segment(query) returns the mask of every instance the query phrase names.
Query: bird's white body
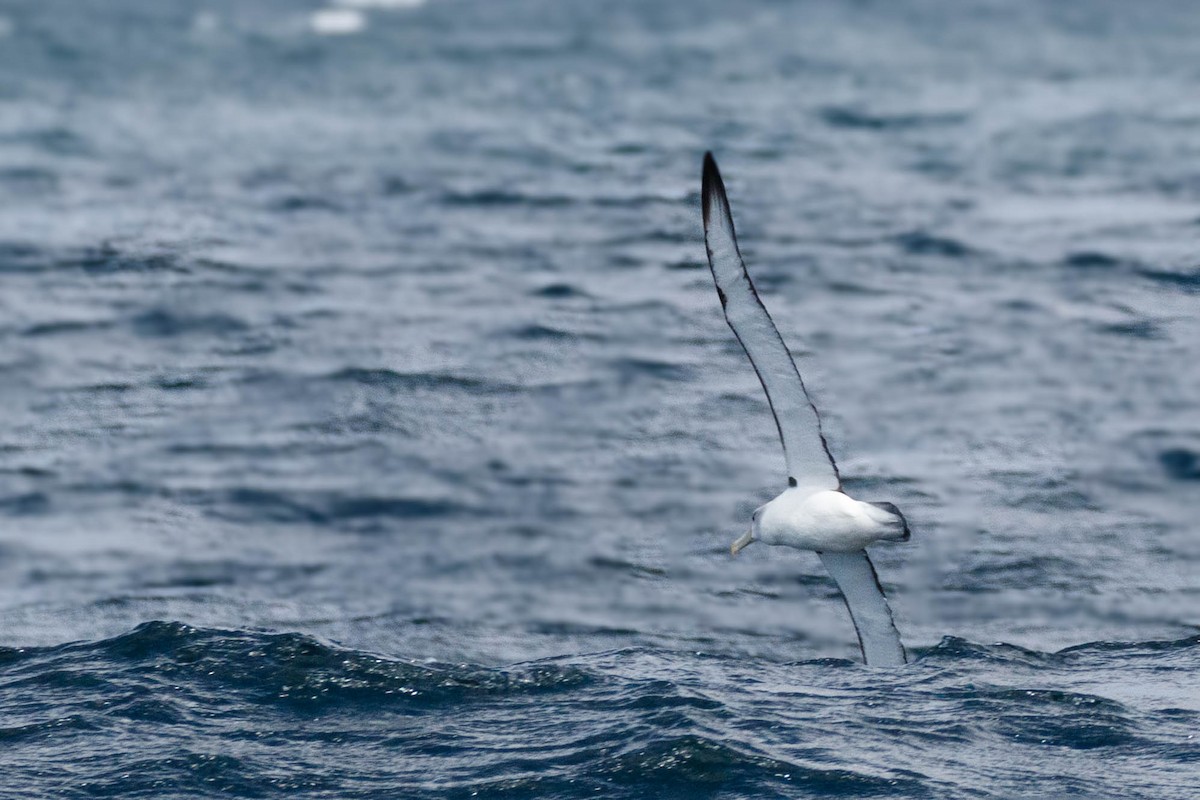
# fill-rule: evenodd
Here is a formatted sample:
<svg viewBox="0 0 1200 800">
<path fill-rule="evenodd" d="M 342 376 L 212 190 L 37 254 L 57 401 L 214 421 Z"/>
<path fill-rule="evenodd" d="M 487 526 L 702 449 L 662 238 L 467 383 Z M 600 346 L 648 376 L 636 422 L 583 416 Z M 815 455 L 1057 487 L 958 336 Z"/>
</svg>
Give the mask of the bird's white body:
<svg viewBox="0 0 1200 800">
<path fill-rule="evenodd" d="M 839 490 L 806 491 L 802 488 L 789 488 L 755 512 L 753 520 L 753 539 L 769 544 L 821 552 L 848 552 L 860 550 L 879 541 L 903 541 L 910 537 L 903 517 L 875 504 L 855 500 Z"/>
</svg>

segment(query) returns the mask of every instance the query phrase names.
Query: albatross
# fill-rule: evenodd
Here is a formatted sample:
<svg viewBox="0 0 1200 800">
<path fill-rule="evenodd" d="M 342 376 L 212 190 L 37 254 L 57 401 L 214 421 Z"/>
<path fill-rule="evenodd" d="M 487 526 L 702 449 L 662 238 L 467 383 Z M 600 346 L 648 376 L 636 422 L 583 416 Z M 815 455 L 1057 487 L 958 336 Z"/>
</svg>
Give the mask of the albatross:
<svg viewBox="0 0 1200 800">
<path fill-rule="evenodd" d="M 766 394 L 783 446 L 788 474 L 787 489 L 754 512 L 749 530 L 731 545 L 732 556 L 756 541 L 816 552 L 840 589 L 857 634 L 864 662 L 872 666 L 904 665 L 908 660 L 879 579 L 865 548 L 877 542 L 909 541 L 910 533 L 906 519 L 893 503 L 856 501 L 843 491 L 840 476 L 822 431 L 820 417 L 788 349 L 757 292 L 740 255 L 726 190 L 711 151 L 704 156 L 702 179 L 702 212 L 708 260 L 726 321 L 749 358 Z"/>
</svg>

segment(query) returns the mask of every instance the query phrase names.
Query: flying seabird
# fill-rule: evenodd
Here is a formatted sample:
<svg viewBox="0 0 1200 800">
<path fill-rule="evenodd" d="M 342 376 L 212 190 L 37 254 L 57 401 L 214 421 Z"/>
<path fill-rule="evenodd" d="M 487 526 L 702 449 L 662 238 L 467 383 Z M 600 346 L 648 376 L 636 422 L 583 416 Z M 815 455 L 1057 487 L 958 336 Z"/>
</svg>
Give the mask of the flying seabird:
<svg viewBox="0 0 1200 800">
<path fill-rule="evenodd" d="M 909 541 L 910 533 L 906 519 L 892 503 L 856 501 L 843 492 L 838 471 L 822 432 L 820 418 L 787 347 L 757 293 L 740 254 L 725 188 L 712 153 L 705 153 L 702 177 L 702 209 L 707 255 L 725 318 L 753 365 L 765 391 L 783 444 L 788 474 L 788 488 L 754 512 L 750 529 L 731 545 L 732 555 L 756 541 L 816 552 L 839 587 L 854 624 L 865 663 L 874 666 L 900 665 L 908 661 L 879 579 L 865 548 L 878 541 Z"/>
</svg>

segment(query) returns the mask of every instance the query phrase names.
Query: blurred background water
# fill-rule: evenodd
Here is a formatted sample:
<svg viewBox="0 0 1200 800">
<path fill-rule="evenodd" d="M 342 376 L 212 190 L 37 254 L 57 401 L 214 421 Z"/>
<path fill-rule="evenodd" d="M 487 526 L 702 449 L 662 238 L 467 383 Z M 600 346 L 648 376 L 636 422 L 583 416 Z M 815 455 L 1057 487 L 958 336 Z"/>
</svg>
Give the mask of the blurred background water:
<svg viewBox="0 0 1200 800">
<path fill-rule="evenodd" d="M 0 645 L 0 796 L 85 797 L 1195 797 L 1200 791 L 1200 537 L 1200 316 L 1200 45 L 1200 10 L 1191 2 L 634 2 L 419 0 L 0 0 Z M 857 496 L 897 502 L 913 523 L 914 541 L 874 553 L 916 664 L 893 673 L 864 669 L 836 590 L 815 557 L 757 547 L 731 561 L 727 544 L 784 481 L 782 452 L 755 376 L 722 319 L 705 262 L 698 208 L 700 155 L 711 147 L 722 163 L 749 266 L 820 405 L 847 485 Z"/>
</svg>

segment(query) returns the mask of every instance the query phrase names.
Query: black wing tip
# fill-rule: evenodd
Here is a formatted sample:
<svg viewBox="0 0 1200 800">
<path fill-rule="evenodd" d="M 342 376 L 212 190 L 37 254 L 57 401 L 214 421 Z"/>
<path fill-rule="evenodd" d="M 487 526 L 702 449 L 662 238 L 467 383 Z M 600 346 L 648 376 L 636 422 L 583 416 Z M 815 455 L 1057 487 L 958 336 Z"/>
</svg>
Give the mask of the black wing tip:
<svg viewBox="0 0 1200 800">
<path fill-rule="evenodd" d="M 704 224 L 707 229 L 711 216 L 711 209 L 715 201 L 727 207 L 728 203 L 725 188 L 718 167 L 711 151 L 706 151 L 703 162 L 702 177 L 702 212 Z"/>
</svg>

